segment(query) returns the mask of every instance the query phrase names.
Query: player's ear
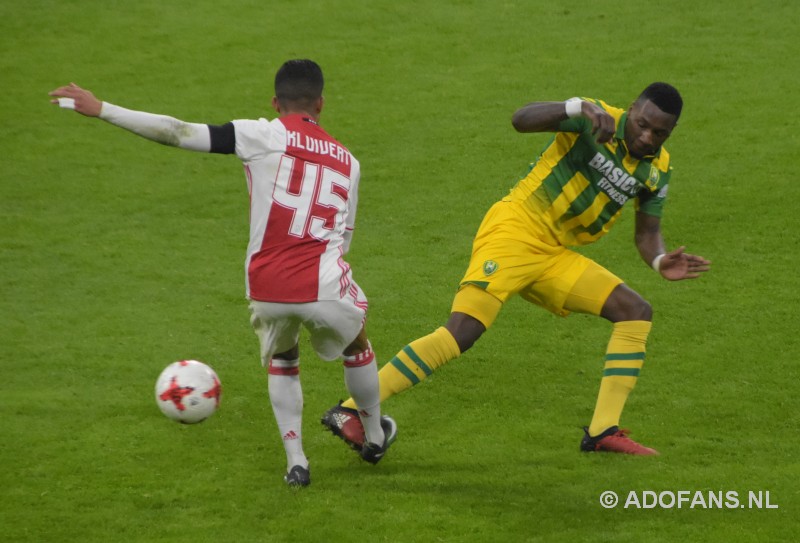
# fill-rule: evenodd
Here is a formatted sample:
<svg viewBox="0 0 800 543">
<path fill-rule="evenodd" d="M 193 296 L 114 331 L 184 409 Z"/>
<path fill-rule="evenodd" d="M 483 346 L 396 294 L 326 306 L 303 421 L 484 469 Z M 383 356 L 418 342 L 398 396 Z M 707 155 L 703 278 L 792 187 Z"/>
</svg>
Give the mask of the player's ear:
<svg viewBox="0 0 800 543">
<path fill-rule="evenodd" d="M 321 112 L 323 108 L 324 104 L 324 97 L 320 96 L 317 101 L 315 105 L 316 109 L 316 113 L 318 116 Z"/>
<path fill-rule="evenodd" d="M 271 103 L 271 104 L 273 108 L 276 112 L 280 113 L 280 107 L 277 96 L 273 96 Z"/>
</svg>

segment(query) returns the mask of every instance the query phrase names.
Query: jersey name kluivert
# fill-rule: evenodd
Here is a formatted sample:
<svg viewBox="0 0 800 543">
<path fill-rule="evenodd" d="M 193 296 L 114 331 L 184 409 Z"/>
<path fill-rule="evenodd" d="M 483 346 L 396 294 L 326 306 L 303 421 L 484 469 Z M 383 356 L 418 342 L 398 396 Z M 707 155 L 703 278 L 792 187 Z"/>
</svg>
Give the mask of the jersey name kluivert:
<svg viewBox="0 0 800 543">
<path fill-rule="evenodd" d="M 246 288 L 249 299 L 267 302 L 298 303 L 342 299 L 352 285 L 351 267 L 342 259 L 345 251 L 345 232 L 354 228 L 360 170 L 359 163 L 351 153 L 312 120 L 300 115 L 289 115 L 270 121 L 263 119 L 234 121 L 236 155 L 243 161 L 250 195 L 250 237 L 246 260 Z"/>
<path fill-rule="evenodd" d="M 605 234 L 619 217 L 623 206 L 629 199 L 635 198 L 637 210 L 650 215 L 661 216 L 670 176 L 669 154 L 663 147 L 653 156 L 636 159 L 628 153 L 624 140 L 624 130 L 627 114 L 624 110 L 612 107 L 600 100 L 582 98 L 600 106 L 616 120 L 616 133 L 610 142 L 603 144 L 596 143 L 590 120 L 582 117 L 566 120 L 559 125 L 558 131 L 540 154 L 527 176 L 518 182 L 504 201 L 519 202 L 529 218 L 541 226 L 549 244 L 569 246 L 591 244 Z"/>
</svg>

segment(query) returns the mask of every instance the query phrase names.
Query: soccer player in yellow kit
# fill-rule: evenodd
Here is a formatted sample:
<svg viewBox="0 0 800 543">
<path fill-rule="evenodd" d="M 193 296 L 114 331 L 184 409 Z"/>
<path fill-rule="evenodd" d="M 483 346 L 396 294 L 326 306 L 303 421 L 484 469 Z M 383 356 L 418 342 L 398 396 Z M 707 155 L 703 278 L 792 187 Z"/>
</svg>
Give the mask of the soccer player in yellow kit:
<svg viewBox="0 0 800 543">
<path fill-rule="evenodd" d="M 623 205 L 632 198 L 636 202 L 635 243 L 641 258 L 666 280 L 694 279 L 711 267 L 708 259 L 686 253 L 683 247 L 667 252 L 660 230 L 660 220 L 670 178 L 670 156 L 662 146 L 674 130 L 682 109 L 682 97 L 669 83 L 650 84 L 626 111 L 591 98 L 575 98 L 562 102 L 535 102 L 520 108 L 511 121 L 517 132 L 556 132 L 528 173 L 505 198 L 493 205 L 482 221 L 474 240 L 471 260 L 452 305 L 451 316 L 444 326 L 404 347 L 379 373 L 382 401 L 420 382 L 443 364 L 465 352 L 490 327 L 505 302 L 515 294 L 560 316 L 574 311 L 599 316 L 613 323 L 594 415 L 579 446 L 582 451 L 602 451 L 654 456 L 657 451 L 631 440 L 618 424 L 626 399 L 634 387 L 645 358 L 646 342 L 651 328 L 652 306 L 610 271 L 567 247 L 590 244 L 605 234 L 620 215 Z M 351 399 L 327 411 L 321 422 L 353 448 L 360 449 L 364 439 L 356 405 Z"/>
</svg>

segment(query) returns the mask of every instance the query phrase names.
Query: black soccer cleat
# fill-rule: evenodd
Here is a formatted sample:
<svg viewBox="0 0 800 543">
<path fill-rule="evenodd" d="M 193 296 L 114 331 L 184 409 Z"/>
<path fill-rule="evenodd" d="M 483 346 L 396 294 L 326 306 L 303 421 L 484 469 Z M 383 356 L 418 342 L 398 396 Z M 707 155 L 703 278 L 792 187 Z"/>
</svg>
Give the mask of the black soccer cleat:
<svg viewBox="0 0 800 543">
<path fill-rule="evenodd" d="M 381 416 L 381 425 L 385 435 L 383 445 L 365 442 L 361 450 L 360 455 L 363 460 L 372 464 L 377 464 L 383 457 L 390 446 L 396 439 L 398 431 L 396 422 L 390 416 Z"/>
<path fill-rule="evenodd" d="M 310 485 L 310 470 L 299 465 L 294 465 L 291 469 L 284 477 L 284 481 L 290 486 L 297 487 L 304 487 Z"/>
</svg>

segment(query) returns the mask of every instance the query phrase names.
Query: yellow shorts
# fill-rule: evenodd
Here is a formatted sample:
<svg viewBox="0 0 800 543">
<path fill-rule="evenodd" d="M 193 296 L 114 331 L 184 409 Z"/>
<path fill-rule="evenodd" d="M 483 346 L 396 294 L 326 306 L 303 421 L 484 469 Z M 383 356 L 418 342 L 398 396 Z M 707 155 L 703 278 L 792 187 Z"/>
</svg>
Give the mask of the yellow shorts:
<svg viewBox="0 0 800 543">
<path fill-rule="evenodd" d="M 536 233 L 536 228 L 513 203 L 501 201 L 495 204 L 486 215 L 475 237 L 472 255 L 467 271 L 462 280 L 451 310 L 466 313 L 478 319 L 488 328 L 505 302 L 515 294 L 558 315 L 565 316 L 574 311 L 599 315 L 605 301 L 622 280 L 590 259 L 564 247 L 545 244 Z"/>
</svg>

